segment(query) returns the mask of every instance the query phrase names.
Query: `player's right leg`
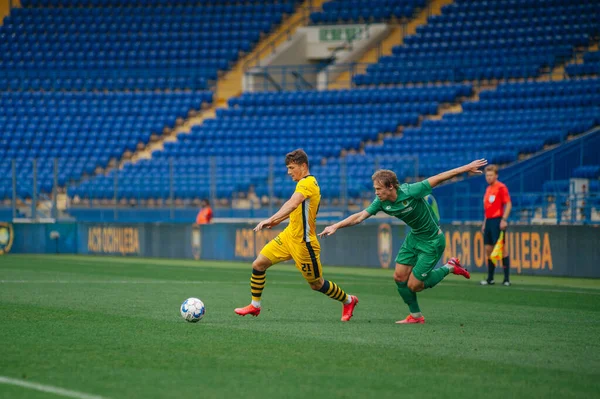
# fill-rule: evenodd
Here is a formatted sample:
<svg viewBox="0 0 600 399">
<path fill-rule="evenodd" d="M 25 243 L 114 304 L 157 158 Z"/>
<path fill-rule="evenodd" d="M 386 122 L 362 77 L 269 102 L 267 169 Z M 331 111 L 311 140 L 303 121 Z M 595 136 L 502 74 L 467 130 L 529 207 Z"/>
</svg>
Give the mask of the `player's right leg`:
<svg viewBox="0 0 600 399">
<path fill-rule="evenodd" d="M 416 263 L 417 259 L 417 254 L 414 239 L 410 233 L 406 238 L 396 258 L 396 265 L 394 275 L 394 279 L 396 283 L 398 292 L 409 309 L 410 315 L 404 320 L 397 322 L 402 324 L 409 323 L 413 323 L 413 319 L 424 321 L 417 299 L 416 293 L 408 287 L 408 281 L 411 275 L 413 267 Z"/>
<path fill-rule="evenodd" d="M 262 250 L 252 265 L 252 273 L 250 281 L 251 295 L 252 300 L 250 304 L 244 307 L 234 309 L 235 313 L 242 316 L 249 314 L 256 316 L 260 315 L 262 294 L 266 281 L 266 270 L 271 266 L 282 261 L 289 260 L 291 256 L 287 247 L 283 241 L 280 235 L 268 243 Z"/>
<path fill-rule="evenodd" d="M 423 324 L 425 321 L 418 304 L 416 291 L 411 290 L 408 286 L 408 281 L 412 273 L 413 266 L 405 264 L 396 263 L 396 266 L 394 274 L 394 279 L 396 283 L 398 291 L 403 300 L 409 308 L 410 314 L 405 319 L 395 322 L 398 324 Z M 400 256 L 400 253 L 397 258 L 397 260 Z"/>
</svg>

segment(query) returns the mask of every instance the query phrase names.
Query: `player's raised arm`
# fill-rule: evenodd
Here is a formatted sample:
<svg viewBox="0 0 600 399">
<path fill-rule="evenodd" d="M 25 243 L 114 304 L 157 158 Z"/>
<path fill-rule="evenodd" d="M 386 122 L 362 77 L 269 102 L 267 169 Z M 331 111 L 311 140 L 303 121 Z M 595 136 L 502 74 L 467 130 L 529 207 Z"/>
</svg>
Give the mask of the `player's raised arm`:
<svg viewBox="0 0 600 399">
<path fill-rule="evenodd" d="M 466 165 L 450 170 L 428 178 L 427 180 L 432 189 L 433 188 L 445 181 L 464 173 L 470 172 L 472 173 L 479 174 L 484 173 L 479 169 L 484 166 L 488 163 L 486 159 L 480 159 L 472 162 Z"/>
<path fill-rule="evenodd" d="M 266 227 L 267 228 L 271 228 L 276 226 L 283 221 L 288 218 L 291 213 L 306 199 L 303 194 L 299 192 L 295 192 L 288 201 L 286 201 L 278 211 L 268 219 L 262 221 L 255 227 L 254 231 L 259 231 Z"/>
<path fill-rule="evenodd" d="M 319 235 L 320 238 L 324 237 L 329 236 L 334 234 L 338 229 L 355 225 L 360 223 L 368 218 L 372 215 L 365 210 L 354 214 L 339 222 L 332 225 L 326 227 Z"/>
</svg>

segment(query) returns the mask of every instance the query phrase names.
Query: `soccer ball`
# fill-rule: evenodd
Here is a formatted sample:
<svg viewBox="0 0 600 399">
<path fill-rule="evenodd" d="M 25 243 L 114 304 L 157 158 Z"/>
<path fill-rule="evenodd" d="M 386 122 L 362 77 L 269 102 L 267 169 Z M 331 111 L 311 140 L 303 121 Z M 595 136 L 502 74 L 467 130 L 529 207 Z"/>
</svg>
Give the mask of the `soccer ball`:
<svg viewBox="0 0 600 399">
<path fill-rule="evenodd" d="M 180 314 L 186 321 L 194 323 L 200 321 L 204 317 L 205 313 L 205 305 L 200 299 L 191 297 L 185 300 L 182 304 L 180 308 Z"/>
</svg>

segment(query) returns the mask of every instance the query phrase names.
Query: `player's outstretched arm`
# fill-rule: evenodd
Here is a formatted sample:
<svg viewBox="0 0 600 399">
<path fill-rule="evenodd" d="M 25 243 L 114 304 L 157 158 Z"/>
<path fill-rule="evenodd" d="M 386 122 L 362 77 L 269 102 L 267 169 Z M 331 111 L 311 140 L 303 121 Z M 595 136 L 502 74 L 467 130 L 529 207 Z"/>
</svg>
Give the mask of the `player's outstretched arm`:
<svg viewBox="0 0 600 399">
<path fill-rule="evenodd" d="M 479 169 L 484 166 L 488 163 L 486 159 L 480 159 L 472 162 L 468 164 L 439 174 L 431 177 L 427 179 L 432 189 L 433 188 L 445 181 L 464 173 L 471 172 L 469 173 L 480 174 L 484 173 Z"/>
<path fill-rule="evenodd" d="M 360 223 L 368 218 L 372 215 L 365 210 L 354 214 L 339 222 L 332 225 L 326 227 L 319 235 L 320 238 L 324 237 L 329 236 L 334 234 L 338 229 L 355 225 Z"/>
<path fill-rule="evenodd" d="M 279 211 L 269 218 L 260 222 L 254 229 L 254 231 L 259 231 L 265 228 L 271 228 L 276 226 L 283 221 L 289 217 L 289 216 L 305 199 L 304 195 L 296 191 L 292 196 L 287 202 L 283 204 Z"/>
</svg>

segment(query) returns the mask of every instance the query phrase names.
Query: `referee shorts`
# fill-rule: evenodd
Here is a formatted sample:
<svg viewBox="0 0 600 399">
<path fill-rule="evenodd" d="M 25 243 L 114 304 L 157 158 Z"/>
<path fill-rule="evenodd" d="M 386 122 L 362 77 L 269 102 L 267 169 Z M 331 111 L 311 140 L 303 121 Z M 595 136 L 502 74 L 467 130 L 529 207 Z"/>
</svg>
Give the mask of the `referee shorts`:
<svg viewBox="0 0 600 399">
<path fill-rule="evenodd" d="M 494 246 L 498 240 L 500 236 L 501 229 L 500 228 L 500 224 L 502 219 L 503 218 L 500 217 L 496 218 L 486 219 L 484 230 L 484 244 Z"/>
</svg>

